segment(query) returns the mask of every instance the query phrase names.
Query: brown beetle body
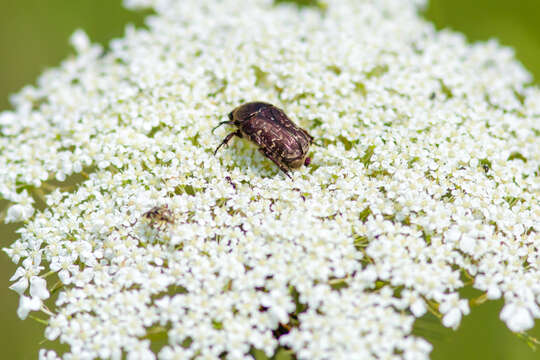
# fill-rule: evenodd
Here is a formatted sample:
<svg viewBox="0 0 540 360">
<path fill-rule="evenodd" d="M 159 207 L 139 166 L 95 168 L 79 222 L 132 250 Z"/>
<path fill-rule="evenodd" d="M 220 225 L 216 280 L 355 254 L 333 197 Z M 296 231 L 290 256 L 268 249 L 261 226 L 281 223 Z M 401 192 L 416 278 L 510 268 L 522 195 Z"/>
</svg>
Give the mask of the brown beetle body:
<svg viewBox="0 0 540 360">
<path fill-rule="evenodd" d="M 169 209 L 167 204 L 164 205 L 156 206 L 152 208 L 148 211 L 141 215 L 148 221 L 150 227 L 155 228 L 161 230 L 168 224 L 174 224 L 174 216 L 173 212 Z"/>
<path fill-rule="evenodd" d="M 247 138 L 259 146 L 259 151 L 265 156 L 271 160 L 289 177 L 288 171 L 292 168 L 298 168 L 304 164 L 309 165 L 310 159 L 307 155 L 311 144 L 313 143 L 313 137 L 304 130 L 293 123 L 282 110 L 270 104 L 261 102 L 250 102 L 242 105 L 236 108 L 228 115 L 230 120 L 223 122 L 218 125 L 229 124 L 236 126 L 238 130 L 227 135 L 227 136 L 214 152 L 216 153 L 221 146 L 226 145 L 235 136 Z"/>
</svg>

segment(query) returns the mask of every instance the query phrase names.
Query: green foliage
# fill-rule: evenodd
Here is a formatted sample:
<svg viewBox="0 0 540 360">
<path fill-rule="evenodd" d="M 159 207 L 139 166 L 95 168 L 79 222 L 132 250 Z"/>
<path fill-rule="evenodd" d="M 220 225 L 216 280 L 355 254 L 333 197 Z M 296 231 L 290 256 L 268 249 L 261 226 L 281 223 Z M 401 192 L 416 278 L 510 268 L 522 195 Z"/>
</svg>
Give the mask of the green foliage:
<svg viewBox="0 0 540 360">
<path fill-rule="evenodd" d="M 291 360 L 296 359 L 296 358 L 291 350 L 286 349 L 282 347 L 279 347 L 275 354 L 271 357 L 266 356 L 264 352 L 260 350 L 254 349 L 251 352 L 255 360 Z"/>
<path fill-rule="evenodd" d="M 438 29 L 449 28 L 464 33 L 469 41 L 484 41 L 495 38 L 505 45 L 511 46 L 515 49 L 517 57 L 534 76 L 537 84 L 540 77 L 540 28 L 537 23 L 540 16 L 540 2 L 536 0 L 517 0 L 513 1 L 501 0 L 430 0 L 424 14 L 428 21 L 432 21 Z M 515 93 L 519 100 L 520 95 Z"/>
<path fill-rule="evenodd" d="M 527 160 L 521 153 L 517 152 L 512 152 L 508 158 L 508 162 L 509 161 L 517 159 L 520 160 L 524 162 L 527 162 Z"/>
<path fill-rule="evenodd" d="M 372 157 L 374 153 L 375 145 L 369 145 L 364 154 L 360 159 L 360 160 L 367 168 L 371 162 L 371 157 Z"/>
<path fill-rule="evenodd" d="M 281 3 L 290 3 L 295 4 L 299 7 L 313 7 L 323 11 L 327 8 L 327 6 L 323 1 L 317 0 L 274 0 L 274 3 L 277 5 Z"/>
</svg>

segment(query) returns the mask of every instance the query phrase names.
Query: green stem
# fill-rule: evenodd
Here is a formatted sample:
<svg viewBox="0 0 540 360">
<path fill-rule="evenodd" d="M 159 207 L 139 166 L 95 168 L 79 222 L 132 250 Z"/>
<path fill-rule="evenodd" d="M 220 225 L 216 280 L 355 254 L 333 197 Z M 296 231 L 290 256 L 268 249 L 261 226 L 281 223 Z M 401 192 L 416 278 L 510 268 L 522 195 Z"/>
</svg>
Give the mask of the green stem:
<svg viewBox="0 0 540 360">
<path fill-rule="evenodd" d="M 485 293 L 475 298 L 470 300 L 469 303 L 472 306 L 479 305 L 487 301 L 488 300 L 487 293 Z"/>
<path fill-rule="evenodd" d="M 437 303 L 430 300 L 428 300 L 424 299 L 427 305 L 428 311 L 438 318 L 440 319 L 442 318 L 442 314 L 438 311 L 438 305 Z"/>
<path fill-rule="evenodd" d="M 32 315 L 31 315 L 28 317 L 38 322 L 39 323 L 43 324 L 47 326 L 48 326 L 48 321 L 34 316 Z"/>
</svg>

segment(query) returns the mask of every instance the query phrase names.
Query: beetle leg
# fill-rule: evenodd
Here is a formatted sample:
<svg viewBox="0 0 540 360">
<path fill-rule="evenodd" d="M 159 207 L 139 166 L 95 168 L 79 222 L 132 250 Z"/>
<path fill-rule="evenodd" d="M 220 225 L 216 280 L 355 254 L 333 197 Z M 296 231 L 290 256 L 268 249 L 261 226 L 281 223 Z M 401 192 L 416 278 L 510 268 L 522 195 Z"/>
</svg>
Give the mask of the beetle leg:
<svg viewBox="0 0 540 360">
<path fill-rule="evenodd" d="M 289 173 L 289 169 L 284 165 L 279 162 L 274 156 L 274 155 L 268 152 L 261 148 L 258 150 L 265 156 L 275 163 L 280 169 L 282 171 L 292 180 L 292 178 Z"/>
<path fill-rule="evenodd" d="M 242 135 L 240 131 L 239 130 L 228 134 L 219 146 L 218 146 L 214 152 L 214 156 L 220 148 L 224 145 L 227 145 L 230 140 L 235 136 L 242 138 Z"/>
<path fill-rule="evenodd" d="M 221 122 L 217 125 L 217 126 L 213 128 L 211 132 L 214 133 L 215 130 L 222 125 L 227 124 L 233 124 L 233 121 L 223 121 Z"/>
</svg>

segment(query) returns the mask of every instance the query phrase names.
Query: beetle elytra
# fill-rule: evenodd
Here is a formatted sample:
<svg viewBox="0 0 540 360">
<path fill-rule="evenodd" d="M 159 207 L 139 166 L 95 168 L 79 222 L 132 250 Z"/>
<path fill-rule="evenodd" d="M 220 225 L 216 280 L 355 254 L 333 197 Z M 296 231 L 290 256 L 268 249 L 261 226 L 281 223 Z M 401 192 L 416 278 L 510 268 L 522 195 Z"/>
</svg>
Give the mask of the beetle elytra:
<svg viewBox="0 0 540 360">
<path fill-rule="evenodd" d="M 216 149 L 214 155 L 235 136 L 248 139 L 257 145 L 261 153 L 272 161 L 291 179 L 289 172 L 292 168 L 298 168 L 303 165 L 309 165 L 311 160 L 307 155 L 314 138 L 309 133 L 292 122 L 282 110 L 271 104 L 262 102 L 251 102 L 236 107 L 232 112 L 228 114 L 229 120 L 219 123 L 213 130 L 222 125 L 227 124 L 236 126 L 237 130 L 228 134 Z"/>
</svg>

